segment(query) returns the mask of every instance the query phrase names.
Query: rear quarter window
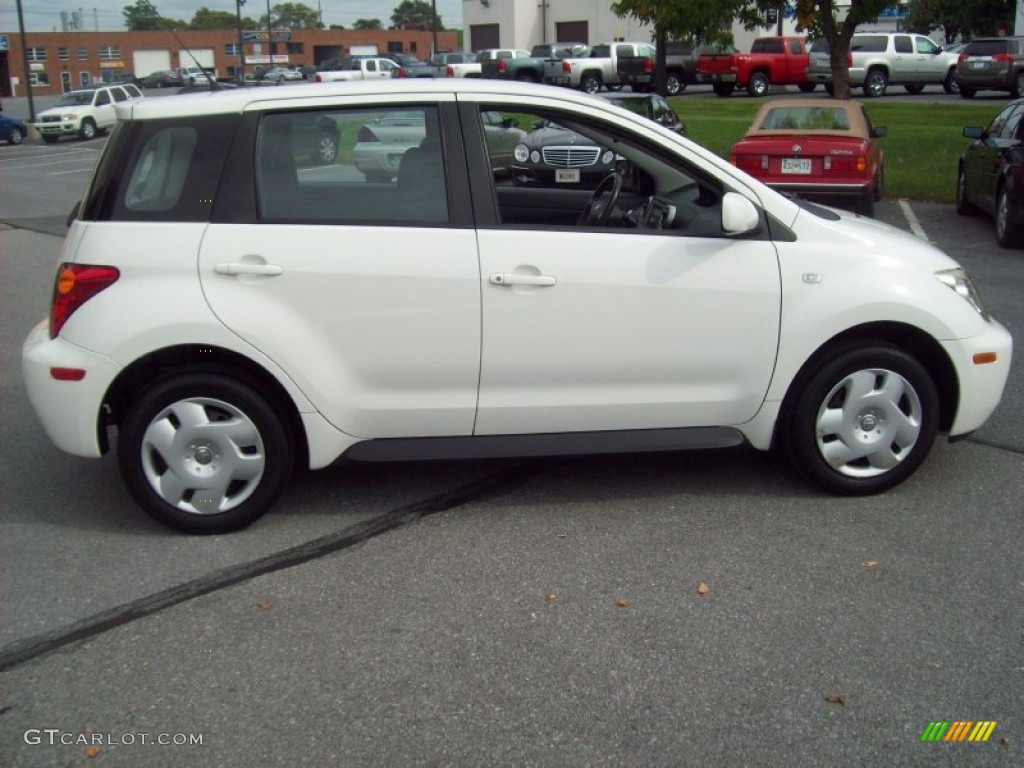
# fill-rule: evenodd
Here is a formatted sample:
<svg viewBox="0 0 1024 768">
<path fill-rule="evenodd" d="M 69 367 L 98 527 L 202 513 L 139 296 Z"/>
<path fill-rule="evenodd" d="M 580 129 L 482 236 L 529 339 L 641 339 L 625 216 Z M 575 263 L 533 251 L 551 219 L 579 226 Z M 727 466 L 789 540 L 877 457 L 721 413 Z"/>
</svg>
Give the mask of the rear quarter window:
<svg viewBox="0 0 1024 768">
<path fill-rule="evenodd" d="M 888 38 L 883 35 L 869 35 L 859 36 L 855 35 L 851 41 L 851 52 L 876 53 L 886 52 L 888 45 Z"/>
<path fill-rule="evenodd" d="M 111 221 L 208 221 L 238 117 L 229 115 L 125 122 L 119 124 L 106 147 L 82 209 L 82 218 L 86 220 Z"/>
</svg>

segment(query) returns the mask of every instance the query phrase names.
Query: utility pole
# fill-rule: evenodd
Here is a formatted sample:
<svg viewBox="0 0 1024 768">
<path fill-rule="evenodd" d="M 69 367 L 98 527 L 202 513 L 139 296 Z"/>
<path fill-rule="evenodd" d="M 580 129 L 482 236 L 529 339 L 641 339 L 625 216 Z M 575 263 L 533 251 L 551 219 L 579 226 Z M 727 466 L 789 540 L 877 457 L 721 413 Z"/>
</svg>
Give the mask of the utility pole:
<svg viewBox="0 0 1024 768">
<path fill-rule="evenodd" d="M 545 0 L 540 0 L 538 6 L 541 10 L 541 33 L 539 43 L 544 43 L 547 39 L 547 10 L 550 4 Z"/>
<path fill-rule="evenodd" d="M 274 66 L 273 60 L 275 52 L 275 44 L 273 40 L 273 36 L 271 22 L 271 9 L 270 0 L 267 0 L 267 24 L 269 60 L 268 69 Z"/>
<path fill-rule="evenodd" d="M 238 80 L 239 84 L 244 84 L 245 80 L 245 63 L 244 46 L 242 22 L 241 10 L 241 6 L 245 4 L 246 0 L 236 0 L 237 28 L 239 52 L 239 61 Z"/>
<path fill-rule="evenodd" d="M 22 59 L 29 112 L 29 123 L 35 123 L 35 116 L 33 94 L 29 66 L 28 51 L 24 23 L 22 4 L 22 0 L 17 0 L 16 4 L 19 28 L 20 41 L 22 52 Z"/>
<path fill-rule="evenodd" d="M 432 34 L 432 55 L 436 53 L 438 44 L 437 33 L 437 19 L 436 0 L 432 0 L 432 11 L 433 15 L 431 20 Z"/>
</svg>

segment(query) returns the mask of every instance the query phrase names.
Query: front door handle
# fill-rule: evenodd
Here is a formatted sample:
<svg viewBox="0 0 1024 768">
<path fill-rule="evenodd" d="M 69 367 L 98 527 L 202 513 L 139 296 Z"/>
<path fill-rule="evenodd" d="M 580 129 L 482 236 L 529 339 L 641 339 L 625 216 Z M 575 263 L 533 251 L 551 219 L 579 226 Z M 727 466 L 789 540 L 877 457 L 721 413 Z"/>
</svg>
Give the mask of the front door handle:
<svg viewBox="0 0 1024 768">
<path fill-rule="evenodd" d="M 546 287 L 554 286 L 557 281 L 554 276 L 513 273 L 495 273 L 490 275 L 489 282 L 496 285 L 520 285 Z"/>
<path fill-rule="evenodd" d="M 283 274 L 283 268 L 276 265 L 249 263 L 219 263 L 214 266 L 215 273 L 225 275 L 251 275 L 274 276 Z"/>
</svg>

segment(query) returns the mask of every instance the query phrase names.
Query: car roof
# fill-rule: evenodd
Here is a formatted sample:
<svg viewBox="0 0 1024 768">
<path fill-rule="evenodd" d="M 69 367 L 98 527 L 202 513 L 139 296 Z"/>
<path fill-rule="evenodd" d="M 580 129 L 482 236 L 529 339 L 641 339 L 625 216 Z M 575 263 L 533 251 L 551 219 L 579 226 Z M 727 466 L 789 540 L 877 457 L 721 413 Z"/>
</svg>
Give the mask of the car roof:
<svg viewBox="0 0 1024 768">
<path fill-rule="evenodd" d="M 399 96 L 414 100 L 418 97 L 452 95 L 463 93 L 499 97 L 529 97 L 543 94 L 547 97 L 584 106 L 609 105 L 607 100 L 561 87 L 511 81 L 445 78 L 441 79 L 389 79 L 349 82 L 306 83 L 284 84 L 272 88 L 234 89 L 229 92 L 188 94 L 172 99 L 162 98 L 144 99 L 118 107 L 128 112 L 119 113 L 134 119 L 162 119 L 193 115 L 238 113 L 265 103 L 280 107 L 294 99 L 296 108 L 319 103 L 326 106 L 345 103 L 347 97 Z"/>
</svg>

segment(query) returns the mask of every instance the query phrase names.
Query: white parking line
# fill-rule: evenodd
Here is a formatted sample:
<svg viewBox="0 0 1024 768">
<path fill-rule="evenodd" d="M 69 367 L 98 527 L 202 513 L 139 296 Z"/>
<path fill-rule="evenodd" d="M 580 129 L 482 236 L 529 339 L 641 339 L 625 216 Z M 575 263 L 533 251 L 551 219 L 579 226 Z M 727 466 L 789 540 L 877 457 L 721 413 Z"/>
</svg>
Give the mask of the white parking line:
<svg viewBox="0 0 1024 768">
<path fill-rule="evenodd" d="M 912 233 L 917 237 L 926 241 L 931 242 L 923 228 L 919 220 L 907 200 L 899 198 L 898 203 L 902 212 L 910 227 Z"/>
<path fill-rule="evenodd" d="M 55 176 L 71 174 L 76 173 L 89 173 L 94 169 L 91 167 L 85 168 L 64 171 L 46 173 L 47 176 Z"/>
</svg>

